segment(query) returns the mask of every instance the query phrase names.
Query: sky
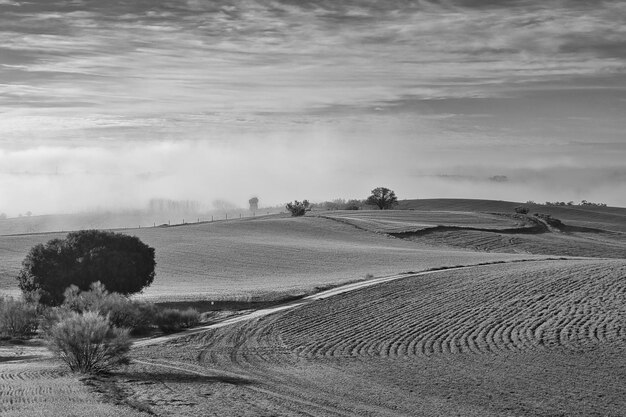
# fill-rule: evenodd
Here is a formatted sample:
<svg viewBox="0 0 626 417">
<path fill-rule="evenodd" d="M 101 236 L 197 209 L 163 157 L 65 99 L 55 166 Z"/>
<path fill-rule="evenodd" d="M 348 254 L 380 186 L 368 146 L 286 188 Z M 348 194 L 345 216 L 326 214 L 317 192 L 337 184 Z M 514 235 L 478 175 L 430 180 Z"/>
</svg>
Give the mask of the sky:
<svg viewBox="0 0 626 417">
<path fill-rule="evenodd" d="M 366 198 L 373 187 L 384 186 L 395 190 L 399 198 L 481 198 L 518 201 L 591 201 L 626 207 L 626 2 L 615 0 L 386 0 L 160 0 L 0 0 L 0 211 L 12 216 L 30 211 L 36 214 L 73 212 L 105 208 L 142 208 L 152 198 L 196 200 L 208 207 L 217 198 L 245 207 L 250 196 L 259 196 L 261 206 L 279 204 L 296 199 Z"/>
</svg>

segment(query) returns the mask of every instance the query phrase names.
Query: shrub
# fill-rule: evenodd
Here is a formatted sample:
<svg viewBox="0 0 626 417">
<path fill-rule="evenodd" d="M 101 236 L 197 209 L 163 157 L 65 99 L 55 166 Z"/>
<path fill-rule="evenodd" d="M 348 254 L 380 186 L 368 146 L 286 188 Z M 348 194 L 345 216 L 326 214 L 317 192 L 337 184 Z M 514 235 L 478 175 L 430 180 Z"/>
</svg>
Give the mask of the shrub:
<svg viewBox="0 0 626 417">
<path fill-rule="evenodd" d="M 128 330 L 112 327 L 106 318 L 94 312 L 77 313 L 73 312 L 68 316 L 52 326 L 47 335 L 48 347 L 75 372 L 86 373 L 98 373 L 107 372 L 118 366 L 129 363 L 128 354 L 131 344 L 128 334 Z"/>
<path fill-rule="evenodd" d="M 125 327 L 129 329 L 131 334 L 135 335 L 147 333 L 153 326 L 156 309 L 152 304 L 145 302 L 126 300 L 121 303 L 114 303 L 107 306 L 101 313 L 107 315 L 111 324 L 117 327 Z"/>
<path fill-rule="evenodd" d="M 529 213 L 529 209 L 527 207 L 523 206 L 517 206 L 519 207 L 515 207 L 515 212 L 519 214 L 527 214 Z"/>
<path fill-rule="evenodd" d="M 101 283 L 97 282 L 92 284 L 89 291 L 80 291 L 77 286 L 72 286 L 67 289 L 65 293 L 65 299 L 63 306 L 68 309 L 79 313 L 89 311 L 96 312 L 105 317 L 108 317 L 110 323 L 116 327 L 124 327 L 129 329 L 131 333 L 136 334 L 146 333 L 152 326 L 155 314 L 155 308 L 151 303 L 130 300 L 125 296 L 115 293 L 109 293 Z"/>
<path fill-rule="evenodd" d="M 156 317 L 156 324 L 163 332 L 168 333 L 176 332 L 199 324 L 200 320 L 200 313 L 191 307 L 184 311 L 168 308 L 159 312 Z"/>
<path fill-rule="evenodd" d="M 16 300 L 12 298 L 0 299 L 0 334 L 6 337 L 17 338 L 26 338 L 31 336 L 36 332 L 38 325 L 37 305 L 20 300 Z"/>
<path fill-rule="evenodd" d="M 60 305 L 63 301 L 64 290 L 74 284 L 81 290 L 87 290 L 93 282 L 100 281 L 111 291 L 123 294 L 130 294 L 138 292 L 153 282 L 155 272 L 154 249 L 141 242 L 137 237 L 95 230 L 85 230 L 69 233 L 65 239 L 53 239 L 44 244 L 35 245 L 29 252 L 23 262 L 23 266 L 17 278 L 20 289 L 27 296 L 33 293 L 38 293 L 42 304 L 52 306 Z"/>
<path fill-rule="evenodd" d="M 292 216 L 303 216 L 309 209 L 310 204 L 307 199 L 300 202 L 298 200 L 294 200 L 296 201 L 289 203 L 286 205 L 286 209 L 290 212 Z"/>
</svg>

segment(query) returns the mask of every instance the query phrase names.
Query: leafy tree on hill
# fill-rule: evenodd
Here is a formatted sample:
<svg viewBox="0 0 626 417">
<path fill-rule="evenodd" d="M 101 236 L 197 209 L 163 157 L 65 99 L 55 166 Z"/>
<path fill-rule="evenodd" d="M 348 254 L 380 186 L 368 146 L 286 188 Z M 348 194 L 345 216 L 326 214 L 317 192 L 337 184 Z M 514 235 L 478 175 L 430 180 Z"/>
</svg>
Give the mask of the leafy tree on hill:
<svg viewBox="0 0 626 417">
<path fill-rule="evenodd" d="M 87 291 L 92 283 L 100 281 L 108 291 L 124 294 L 131 294 L 139 292 L 152 283 L 155 275 L 155 251 L 136 237 L 116 233 L 94 230 L 83 230 L 67 234 L 66 239 L 55 239 L 48 241 L 45 245 L 39 244 L 31 248 L 23 262 L 23 266 L 17 278 L 20 288 L 27 299 L 39 299 L 39 303 L 47 305 L 59 305 L 63 302 L 65 289 L 72 285 L 83 291 Z"/>
<path fill-rule="evenodd" d="M 290 212 L 292 216 L 303 216 L 308 209 L 309 211 L 310 202 L 309 204 L 308 200 L 304 200 L 301 202 L 297 200 L 293 201 L 295 202 L 291 202 L 286 205 L 286 209 Z"/>
<path fill-rule="evenodd" d="M 395 192 L 385 187 L 377 187 L 371 191 L 371 195 L 367 199 L 365 204 L 376 206 L 381 210 L 390 209 L 397 205 L 397 198 Z"/>
</svg>

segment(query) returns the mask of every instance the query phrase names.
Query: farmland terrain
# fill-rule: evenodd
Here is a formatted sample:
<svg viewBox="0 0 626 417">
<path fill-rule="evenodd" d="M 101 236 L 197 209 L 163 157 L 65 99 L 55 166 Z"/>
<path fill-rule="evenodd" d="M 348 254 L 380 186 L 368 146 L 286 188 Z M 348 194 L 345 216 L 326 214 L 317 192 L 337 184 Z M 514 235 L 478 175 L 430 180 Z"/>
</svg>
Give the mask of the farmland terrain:
<svg viewBox="0 0 626 417">
<path fill-rule="evenodd" d="M 388 235 L 422 244 L 448 248 L 462 248 L 477 251 L 598 257 L 623 258 L 626 252 L 626 232 L 622 231 L 626 218 L 613 214 L 595 214 L 592 218 L 598 219 L 600 223 L 582 222 L 577 219 L 582 215 L 572 208 L 566 215 L 567 221 L 541 213 L 537 216 L 505 213 L 417 210 L 397 210 L 380 213 L 370 211 L 346 212 L 328 212 L 321 216 L 349 224 L 361 229 Z"/>
<path fill-rule="evenodd" d="M 339 285 L 338 289 L 279 305 L 276 309 L 240 316 L 225 326 L 223 322 L 189 334 L 136 343 L 130 366 L 84 385 L 47 359 L 16 361 L 1 354 L 0 391 L 11 393 L 0 397 L 0 410 L 7 415 L 117 415 L 296 416 L 626 416 L 626 224 L 625 209 L 558 207 L 548 214 L 563 221 L 555 227 L 542 216 L 515 215 L 513 203 L 464 200 L 439 200 L 416 200 L 400 211 L 313 212 L 302 218 L 274 216 L 171 227 L 124 230 L 156 248 L 158 265 L 156 283 L 142 296 L 156 300 L 276 300 Z M 36 234 L 0 237 L 0 290 L 15 291 L 14 275 L 29 247 L 65 234 Z M 378 283 L 366 287 L 365 274 Z M 73 395 L 77 401 L 62 400 Z M 537 206 L 538 211 L 554 207 Z"/>
<path fill-rule="evenodd" d="M 155 282 L 145 291 L 144 296 L 153 300 L 210 299 L 273 299 L 310 292 L 316 288 L 362 279 L 368 274 L 377 276 L 444 266 L 465 265 L 488 261 L 519 259 L 523 257 L 514 254 L 476 253 L 460 249 L 443 251 L 439 248 L 421 245 L 382 234 L 371 233 L 334 220 L 317 217 L 296 218 L 270 216 L 237 220 L 185 225 L 173 227 L 130 229 L 123 232 L 140 237 L 142 241 L 155 248 L 157 265 Z M 17 293 L 15 277 L 29 248 L 54 238 L 64 238 L 64 233 L 9 236 L 0 237 L 0 291 Z"/>
<path fill-rule="evenodd" d="M 165 345 L 141 347 L 136 353 L 137 361 L 117 381 L 136 401 L 150 406 L 157 415 L 258 415 L 267 412 L 273 415 L 474 415 L 479 416 L 528 415 L 622 415 L 626 407 L 626 364 L 622 358 L 626 350 L 626 261 L 577 260 L 499 264 L 409 277 L 310 303 L 288 311 L 172 341 Z M 139 384 L 127 380 L 152 381 L 163 378 L 167 383 Z"/>
</svg>

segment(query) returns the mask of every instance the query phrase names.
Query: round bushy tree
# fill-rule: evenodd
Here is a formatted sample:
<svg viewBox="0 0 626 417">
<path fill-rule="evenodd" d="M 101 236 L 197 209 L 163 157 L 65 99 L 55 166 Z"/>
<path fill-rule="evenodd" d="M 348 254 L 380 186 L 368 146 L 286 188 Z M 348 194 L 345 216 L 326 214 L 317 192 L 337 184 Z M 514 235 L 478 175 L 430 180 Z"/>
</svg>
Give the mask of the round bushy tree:
<svg viewBox="0 0 626 417">
<path fill-rule="evenodd" d="M 292 216 L 304 216 L 307 210 L 308 212 L 310 205 L 311 204 L 307 201 L 309 200 L 304 200 L 301 202 L 297 200 L 293 201 L 295 202 L 291 202 L 286 205 L 286 209 L 290 212 Z"/>
<path fill-rule="evenodd" d="M 365 204 L 376 206 L 381 210 L 391 209 L 398 204 L 397 197 L 394 191 L 389 189 L 385 187 L 377 187 L 371 191 L 371 195 L 367 199 Z"/>
<path fill-rule="evenodd" d="M 20 288 L 27 298 L 37 293 L 40 303 L 48 305 L 60 305 L 63 301 L 63 294 L 67 287 L 74 285 L 86 292 L 92 283 L 100 281 L 108 291 L 124 294 L 137 293 L 152 283 L 155 275 L 155 251 L 136 237 L 122 234 L 95 230 L 84 230 L 70 233 L 63 239 L 54 239 L 44 244 L 38 244 L 31 249 L 24 260 L 22 269 L 17 277 Z"/>
</svg>

